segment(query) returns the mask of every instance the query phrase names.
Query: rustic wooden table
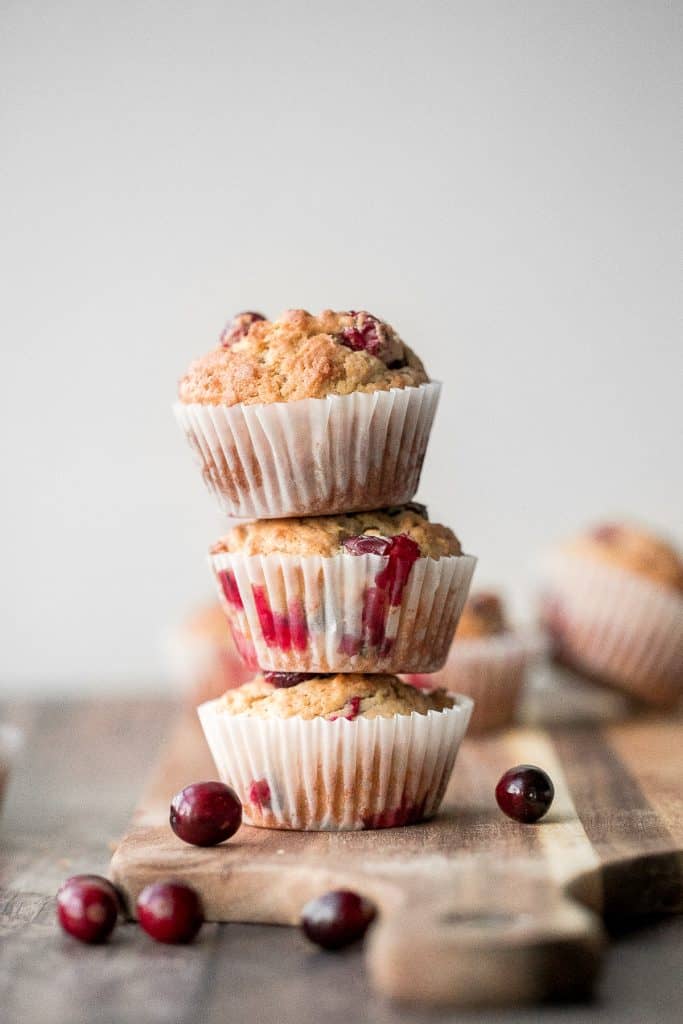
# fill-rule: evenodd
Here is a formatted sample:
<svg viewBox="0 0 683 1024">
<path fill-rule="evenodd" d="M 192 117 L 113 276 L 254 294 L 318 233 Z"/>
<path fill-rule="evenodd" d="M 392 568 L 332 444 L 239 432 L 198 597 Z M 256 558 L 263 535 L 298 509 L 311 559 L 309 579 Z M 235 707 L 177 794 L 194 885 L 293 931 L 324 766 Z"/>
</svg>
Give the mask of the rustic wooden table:
<svg viewBox="0 0 683 1024">
<path fill-rule="evenodd" d="M 26 746 L 13 776 L 0 828 L 0 1018 L 8 1024 L 45 1024 L 183 1022 L 200 1023 L 235 1019 L 262 1024 L 336 1024 L 362 1020 L 375 1024 L 421 1024 L 465 1018 L 473 1024 L 486 1021 L 552 1024 L 663 1024 L 680 1021 L 683 968 L 683 918 L 645 922 L 636 930 L 620 926 L 595 1003 L 481 1014 L 419 1011 L 393 1007 L 369 992 L 359 951 L 324 955 L 313 950 L 294 929 L 249 925 L 206 925 L 194 946 L 173 948 L 154 944 L 134 924 L 119 927 L 108 946 L 83 947 L 60 933 L 54 920 L 54 893 L 66 875 L 86 871 L 105 872 L 113 843 L 124 829 L 146 773 L 176 710 L 163 700 L 93 700 L 72 703 L 13 703 L 0 708 L 0 717 L 18 723 L 26 733 Z"/>
</svg>

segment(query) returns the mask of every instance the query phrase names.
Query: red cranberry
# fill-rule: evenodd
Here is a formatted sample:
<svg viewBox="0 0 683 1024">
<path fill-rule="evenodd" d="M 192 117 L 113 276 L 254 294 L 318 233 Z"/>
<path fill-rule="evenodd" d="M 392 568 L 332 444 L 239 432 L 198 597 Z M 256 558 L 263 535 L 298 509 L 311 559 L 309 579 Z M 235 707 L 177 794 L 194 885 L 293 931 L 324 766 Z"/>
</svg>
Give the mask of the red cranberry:
<svg viewBox="0 0 683 1024">
<path fill-rule="evenodd" d="M 353 316 L 354 320 L 353 325 L 343 328 L 339 337 L 342 344 L 351 349 L 357 351 L 363 350 L 379 358 L 381 350 L 386 347 L 386 327 L 378 318 L 366 312 L 349 311 L 349 315 Z"/>
<path fill-rule="evenodd" d="M 251 782 L 248 795 L 250 803 L 261 809 L 270 806 L 271 798 L 271 794 L 270 787 L 266 779 L 258 779 Z"/>
<path fill-rule="evenodd" d="M 323 677 L 316 673 L 294 673 L 271 671 L 264 671 L 263 674 L 264 679 L 273 685 L 278 688 L 286 688 L 294 686 L 309 679 Z"/>
<path fill-rule="evenodd" d="M 352 891 L 344 890 L 335 890 L 308 902 L 302 910 L 301 925 L 303 932 L 311 942 L 326 949 L 338 949 L 362 938 L 376 916 L 376 908 L 370 901 Z"/>
<path fill-rule="evenodd" d="M 360 535 L 354 537 L 346 538 L 343 542 L 343 547 L 349 552 L 354 555 L 374 554 L 379 555 L 384 555 L 388 554 L 391 546 L 391 541 L 387 538 L 379 536 L 365 535 Z"/>
<path fill-rule="evenodd" d="M 240 610 L 244 607 L 238 584 L 234 574 L 230 571 L 225 570 L 218 573 L 218 577 L 223 592 L 228 603 Z"/>
<path fill-rule="evenodd" d="M 554 786 L 548 774 L 538 767 L 531 765 L 520 765 L 506 771 L 498 783 L 495 792 L 498 805 L 507 816 L 522 823 L 533 823 L 545 815 L 551 806 L 554 796 Z"/>
<path fill-rule="evenodd" d="M 186 843 L 202 847 L 218 845 L 231 837 L 240 828 L 242 817 L 242 805 L 235 791 L 229 786 L 217 781 L 208 781 L 189 785 L 173 797 L 170 807 L 170 825 L 177 836 Z"/>
<path fill-rule="evenodd" d="M 258 312 L 246 311 L 235 315 L 228 323 L 225 327 L 220 337 L 220 344 L 224 347 L 228 348 L 247 334 L 252 324 L 259 321 L 264 321 L 266 318 Z"/>
<path fill-rule="evenodd" d="M 157 941 L 170 944 L 188 943 L 194 939 L 204 920 L 203 908 L 198 895 L 192 887 L 179 882 L 158 882 L 147 886 L 141 893 L 137 902 L 137 917 L 142 928 Z"/>
<path fill-rule="evenodd" d="M 403 590 L 407 582 L 413 564 L 420 556 L 420 549 L 418 544 L 405 534 L 400 534 L 392 538 L 390 548 L 388 552 L 389 560 L 384 570 L 377 575 L 376 582 L 379 587 L 387 590 L 390 604 L 395 607 L 401 603 Z"/>
<path fill-rule="evenodd" d="M 90 943 L 102 943 L 109 937 L 116 923 L 119 907 L 119 897 L 113 885 L 105 878 L 95 875 L 77 875 L 68 879 L 60 888 L 57 895 L 57 913 L 59 922 L 64 931 L 83 942 Z"/>
</svg>

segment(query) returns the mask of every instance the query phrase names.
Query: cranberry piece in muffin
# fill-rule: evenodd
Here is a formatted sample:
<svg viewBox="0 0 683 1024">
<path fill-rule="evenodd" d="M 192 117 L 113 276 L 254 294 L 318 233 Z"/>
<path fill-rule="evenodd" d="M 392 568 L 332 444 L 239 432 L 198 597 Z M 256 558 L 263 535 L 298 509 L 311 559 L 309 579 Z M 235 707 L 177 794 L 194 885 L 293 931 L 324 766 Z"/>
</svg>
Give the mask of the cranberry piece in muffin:
<svg viewBox="0 0 683 1024">
<path fill-rule="evenodd" d="M 269 671 L 263 671 L 263 678 L 277 688 L 287 688 L 298 684 L 308 679 L 320 677 L 315 673 L 304 673 Z"/>
<path fill-rule="evenodd" d="M 385 326 L 378 318 L 366 312 L 349 311 L 349 315 L 353 317 L 354 321 L 352 325 L 344 328 L 341 332 L 340 339 L 343 344 L 356 351 L 365 351 L 381 359 L 381 353 L 387 342 Z"/>
<path fill-rule="evenodd" d="M 343 542 L 343 547 L 353 555 L 362 555 L 367 554 L 386 555 L 390 549 L 391 541 L 387 538 L 379 536 L 365 535 L 346 538 Z"/>
<path fill-rule="evenodd" d="M 259 313 L 251 311 L 246 311 L 235 315 L 228 323 L 221 334 L 220 339 L 221 346 L 225 348 L 229 348 L 248 333 L 249 329 L 253 323 L 267 320 L 264 316 Z"/>
</svg>

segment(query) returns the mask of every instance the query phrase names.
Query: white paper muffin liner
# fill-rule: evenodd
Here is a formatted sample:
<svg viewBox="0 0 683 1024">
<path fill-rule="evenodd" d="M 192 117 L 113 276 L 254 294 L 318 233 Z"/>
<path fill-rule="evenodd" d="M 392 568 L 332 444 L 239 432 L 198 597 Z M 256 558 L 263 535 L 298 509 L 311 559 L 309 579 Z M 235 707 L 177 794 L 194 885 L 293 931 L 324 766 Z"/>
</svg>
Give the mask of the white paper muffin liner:
<svg viewBox="0 0 683 1024">
<path fill-rule="evenodd" d="M 541 619 L 550 633 L 558 656 L 574 668 L 615 686 L 644 701 L 656 705 L 671 705 L 683 695 L 683 596 L 627 571 L 564 552 L 557 552 L 545 560 Z"/>
<path fill-rule="evenodd" d="M 249 825 L 280 829 L 315 830 L 353 830 L 400 826 L 431 818 L 438 810 L 471 714 L 472 700 L 458 694 L 453 709 L 381 718 L 336 719 L 262 718 L 230 714 L 220 710 L 221 700 L 207 702 L 197 709 L 220 779 L 235 788 L 243 804 L 243 821 Z"/>
<path fill-rule="evenodd" d="M 499 635 L 479 638 L 453 640 L 444 668 L 432 674 L 415 674 L 406 676 L 407 681 L 421 688 L 440 687 L 468 695 L 474 700 L 474 709 L 470 724 L 470 733 L 479 733 L 507 726 L 515 720 L 529 665 L 544 650 L 541 638 L 532 632 L 514 631 Z"/>
<path fill-rule="evenodd" d="M 398 605 L 390 605 L 385 591 L 378 587 L 377 578 L 388 564 L 388 556 L 339 554 L 329 557 L 268 554 L 249 556 L 237 553 L 222 553 L 210 556 L 221 599 L 239 649 L 250 662 L 266 670 L 295 671 L 392 673 L 435 670 L 443 665 L 468 592 L 477 558 L 467 555 L 417 559 L 413 564 Z"/>
<path fill-rule="evenodd" d="M 319 515 L 370 509 L 410 502 L 417 490 L 423 461 L 439 397 L 440 383 L 430 382 L 416 387 L 278 403 L 229 406 L 175 403 L 174 412 L 197 457 L 205 482 L 226 515 L 250 518 L 277 518 L 300 515 Z"/>
</svg>

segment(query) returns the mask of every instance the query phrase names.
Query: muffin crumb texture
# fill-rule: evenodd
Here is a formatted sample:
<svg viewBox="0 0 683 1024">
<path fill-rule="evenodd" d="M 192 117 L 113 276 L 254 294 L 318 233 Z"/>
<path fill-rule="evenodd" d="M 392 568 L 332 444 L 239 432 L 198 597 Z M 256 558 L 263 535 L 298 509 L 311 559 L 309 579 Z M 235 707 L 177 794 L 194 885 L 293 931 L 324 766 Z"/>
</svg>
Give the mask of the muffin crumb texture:
<svg viewBox="0 0 683 1024">
<path fill-rule="evenodd" d="M 593 528 L 566 544 L 564 550 L 577 556 L 606 563 L 638 575 L 662 586 L 683 592 L 683 559 L 673 546 L 652 533 L 641 528 L 621 523 L 604 523 Z"/>
<path fill-rule="evenodd" d="M 424 691 L 404 683 L 394 675 L 339 674 L 331 676 L 314 676 L 293 686 L 277 687 L 260 675 L 238 688 L 227 692 L 220 700 L 219 711 L 232 715 L 244 715 L 261 718 L 290 718 L 297 717 L 308 720 L 321 717 L 331 721 L 341 718 L 352 720 L 358 717 L 370 718 L 391 717 L 397 715 L 426 714 L 431 710 L 440 711 L 454 706 L 454 700 L 444 690 Z"/>
<path fill-rule="evenodd" d="M 235 526 L 211 548 L 211 555 L 226 552 L 247 555 L 266 555 L 270 554 L 331 557 L 344 551 L 344 541 L 360 536 L 391 538 L 397 536 L 407 536 L 419 546 L 421 556 L 436 559 L 446 556 L 456 556 L 462 554 L 460 541 L 448 527 L 428 521 L 424 516 L 408 507 L 399 509 L 335 516 L 253 521 Z"/>
<path fill-rule="evenodd" d="M 335 312 L 328 309 L 316 317 L 303 310 L 288 310 L 277 320 L 253 319 L 258 314 L 240 314 L 224 332 L 219 346 L 193 363 L 179 384 L 179 397 L 182 402 L 232 406 L 237 404 L 274 403 L 363 392 L 371 392 L 418 386 L 429 381 L 421 361 L 401 339 L 391 326 L 366 312 Z"/>
</svg>

